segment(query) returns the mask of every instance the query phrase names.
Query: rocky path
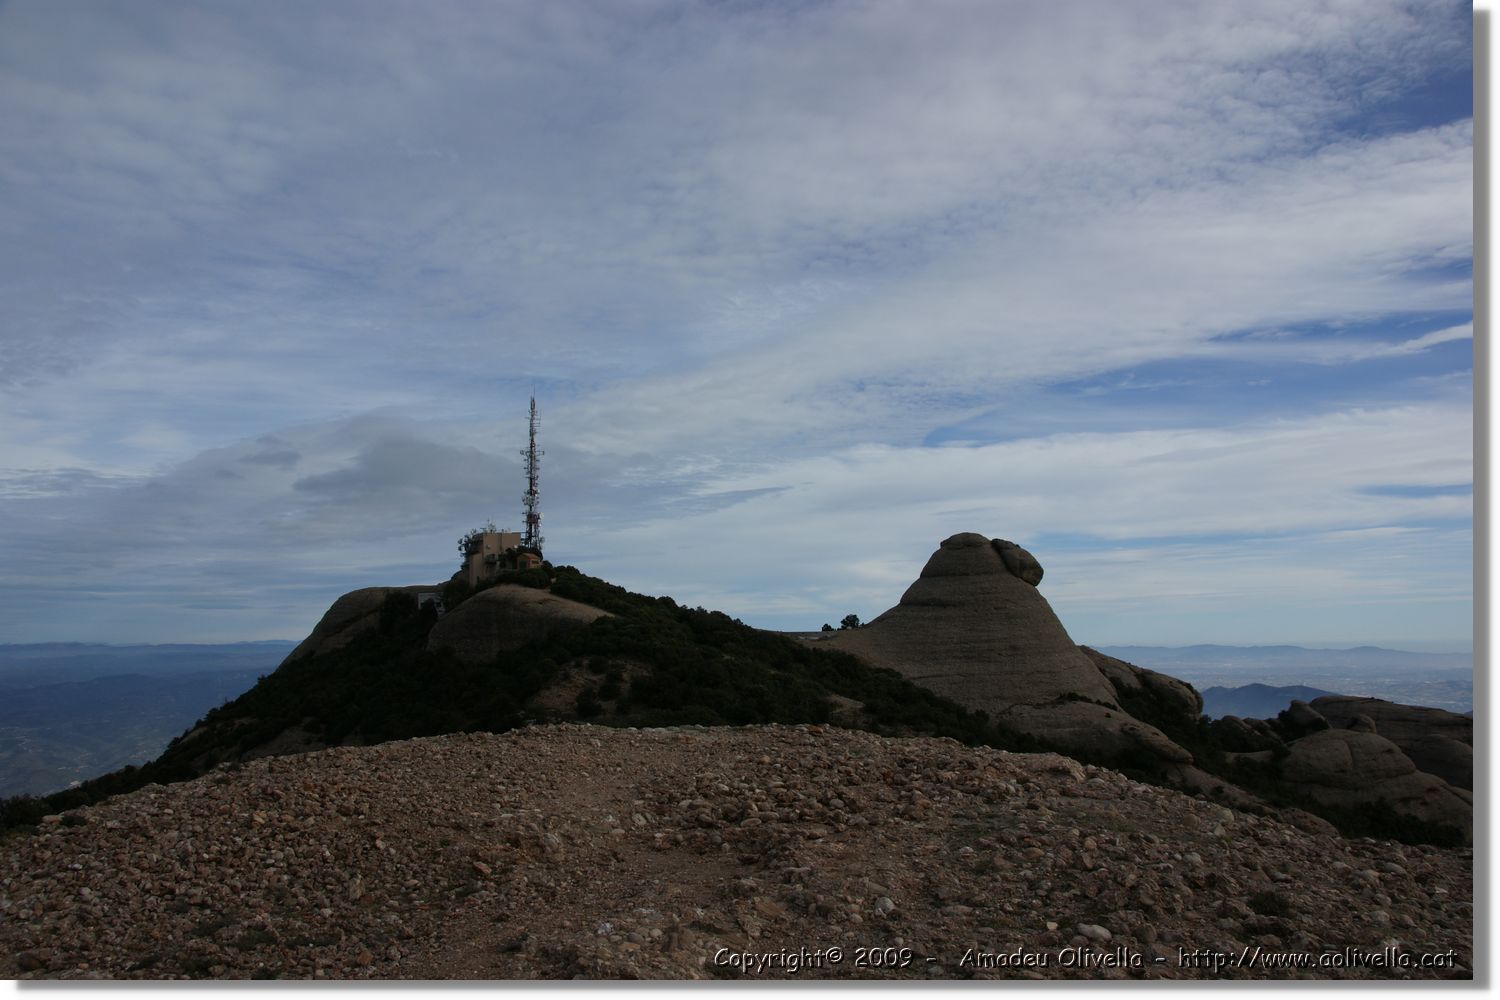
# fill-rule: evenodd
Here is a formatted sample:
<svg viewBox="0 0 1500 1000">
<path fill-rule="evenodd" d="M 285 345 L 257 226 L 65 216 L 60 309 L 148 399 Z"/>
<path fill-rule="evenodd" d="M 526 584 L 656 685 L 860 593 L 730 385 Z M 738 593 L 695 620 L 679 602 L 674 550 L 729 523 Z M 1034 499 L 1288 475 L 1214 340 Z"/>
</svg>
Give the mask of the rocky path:
<svg viewBox="0 0 1500 1000">
<path fill-rule="evenodd" d="M 608 978 L 1469 978 L 1472 974 L 1472 852 L 1317 836 L 1050 755 L 1015 755 L 933 739 L 895 739 L 820 727 L 629 730 L 561 725 L 498 735 L 460 735 L 264 760 L 177 786 L 154 787 L 61 817 L 0 845 L 0 972 L 8 977 L 437 979 Z"/>
</svg>

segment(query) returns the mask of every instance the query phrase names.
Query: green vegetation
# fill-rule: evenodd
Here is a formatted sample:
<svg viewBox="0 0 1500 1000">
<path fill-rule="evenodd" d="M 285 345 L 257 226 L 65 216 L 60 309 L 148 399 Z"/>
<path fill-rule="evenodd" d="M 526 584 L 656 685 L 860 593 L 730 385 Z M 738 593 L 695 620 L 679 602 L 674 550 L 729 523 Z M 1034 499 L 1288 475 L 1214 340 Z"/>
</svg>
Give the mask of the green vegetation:
<svg viewBox="0 0 1500 1000">
<path fill-rule="evenodd" d="M 638 595 L 566 566 L 512 572 L 474 589 L 455 581 L 444 587 L 443 600 L 450 612 L 478 591 L 503 584 L 535 587 L 612 613 L 588 625 L 499 655 L 486 664 L 466 664 L 447 651 L 427 651 L 426 638 L 437 612 L 401 590 L 390 594 L 379 611 L 378 626 L 335 651 L 283 664 L 240 697 L 211 711 L 151 764 L 123 769 L 46 798 L 23 796 L 0 801 L 0 830 L 33 826 L 43 817 L 144 786 L 196 777 L 221 764 L 233 767 L 247 756 L 348 743 L 369 743 L 466 731 L 499 731 L 565 717 L 616 726 L 727 725 L 823 723 L 833 719 L 835 695 L 861 707 L 839 714 L 838 723 L 888 735 L 931 735 L 1024 752 L 1049 749 L 1044 743 L 1001 726 L 902 677 L 839 651 L 816 648 L 782 635 L 755 629 L 721 612 L 679 606 L 672 598 Z M 1345 809 L 1324 806 L 1300 794 L 1279 775 L 1279 753 L 1264 763 L 1227 756 L 1215 725 L 1202 715 L 1192 720 L 1146 691 L 1116 688 L 1121 705 L 1131 715 L 1154 726 L 1193 754 L 1199 767 L 1278 806 L 1301 808 L 1329 820 L 1345 834 L 1449 845 L 1463 843 L 1462 832 L 1413 819 L 1381 803 Z M 1078 759 L 1123 771 L 1138 780 L 1161 782 L 1159 760 L 1144 749 L 1122 756 Z M 538 696 L 566 677 L 585 681 L 560 712 L 541 709 Z M 849 614 L 839 628 L 858 628 L 858 617 Z"/>
<path fill-rule="evenodd" d="M 1331 806 L 1314 800 L 1282 777 L 1279 764 L 1290 753 L 1283 743 L 1271 745 L 1271 758 L 1263 763 L 1243 757 L 1230 758 L 1225 744 L 1223 720 L 1211 720 L 1202 714 L 1193 720 L 1170 707 L 1146 689 L 1115 684 L 1117 699 L 1130 715 L 1155 727 L 1192 754 L 1195 766 L 1231 785 L 1237 786 L 1278 807 L 1301 809 L 1330 822 L 1346 837 L 1364 836 L 1453 847 L 1464 843 L 1464 832 L 1450 826 L 1423 821 L 1399 812 L 1383 801 L 1352 807 Z M 1148 753 L 1140 752 L 1109 760 L 1099 759 L 1087 761 L 1117 769 L 1138 780 L 1151 781 L 1159 765 Z M 1288 739 L 1301 734 L 1284 714 L 1272 724 Z"/>
<path fill-rule="evenodd" d="M 874 668 L 845 653 L 812 648 L 787 636 L 757 630 L 720 612 L 680 606 L 670 598 L 638 595 L 568 567 L 544 565 L 471 589 L 456 581 L 445 586 L 443 600 L 450 612 L 475 593 L 494 585 L 549 586 L 553 594 L 612 612 L 587 626 L 501 654 L 487 664 L 466 664 L 448 652 L 426 650 L 426 635 L 437 619 L 431 604 L 420 609 L 409 592 L 390 593 L 380 610 L 378 627 L 335 651 L 285 663 L 240 697 L 211 711 L 151 764 L 119 771 L 45 798 L 18 797 L 0 803 L 0 829 L 33 825 L 44 815 L 74 808 L 151 783 L 182 781 L 237 762 L 279 740 L 285 749 L 383 741 L 467 731 L 499 732 L 551 718 L 535 701 L 548 685 L 580 670 L 590 679 L 563 716 L 622 726 L 793 724 L 829 722 L 835 695 L 863 706 L 838 721 L 888 735 L 931 735 L 1022 751 L 1044 749 L 1036 741 L 993 724 L 983 712 L 970 711 L 888 670 Z"/>
</svg>

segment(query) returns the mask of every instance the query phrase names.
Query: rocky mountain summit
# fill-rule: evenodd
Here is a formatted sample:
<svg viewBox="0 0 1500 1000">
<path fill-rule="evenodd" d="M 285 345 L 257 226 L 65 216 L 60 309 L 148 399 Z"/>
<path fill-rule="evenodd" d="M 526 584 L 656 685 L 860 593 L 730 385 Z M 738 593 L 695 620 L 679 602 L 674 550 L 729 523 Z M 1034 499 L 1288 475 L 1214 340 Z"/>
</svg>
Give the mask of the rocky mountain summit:
<svg viewBox="0 0 1500 1000">
<path fill-rule="evenodd" d="M 1439 710 L 1402 706 L 1374 699 L 1318 698 L 1317 709 L 1298 703 L 1279 720 L 1204 719 L 1202 697 L 1187 683 L 1075 644 L 1037 587 L 1045 574 L 1037 558 L 1014 542 L 969 532 L 945 539 L 895 606 L 861 628 L 811 636 L 809 642 L 846 651 L 872 664 L 888 668 L 1061 751 L 1089 760 L 1140 769 L 1175 787 L 1208 793 L 1227 804 L 1266 811 L 1273 801 L 1329 809 L 1380 809 L 1468 836 L 1472 821 L 1472 719 Z M 1314 829 L 1319 822 L 1303 810 L 1295 818 Z"/>
<path fill-rule="evenodd" d="M 517 650 L 528 643 L 544 639 L 561 630 L 588 624 L 608 612 L 531 587 L 501 586 L 480 591 L 454 609 L 454 613 L 435 620 L 425 644 L 429 650 L 449 649 L 465 662 L 489 662 L 500 652 Z M 287 663 L 341 650 L 359 636 L 380 631 L 383 611 L 392 595 L 440 594 L 441 585 L 363 588 L 340 596 L 317 623 L 311 634 L 288 655 Z"/>
<path fill-rule="evenodd" d="M 1472 977 L 1472 851 L 1316 834 L 1051 754 L 1018 754 L 931 738 L 893 738 L 817 725 L 640 729 L 567 725 L 401 741 L 262 759 L 45 818 L 36 835 L 11 837 L 0 857 L 0 972 L 10 978 L 528 979 L 532 978 L 1045 979 L 1431 979 Z"/>
<path fill-rule="evenodd" d="M 475 586 L 365 588 L 340 597 L 275 672 L 174 740 L 160 759 L 40 800 L 0 802 L 0 960 L 15 974 L 47 976 L 541 977 L 545 976 L 1208 977 L 1463 977 L 1470 970 L 1472 718 L 1369 699 L 1320 698 L 1269 719 L 1207 718 L 1191 685 L 1074 643 L 1040 592 L 1041 562 L 1016 543 L 968 532 L 945 540 L 895 607 L 864 627 L 800 638 L 755 629 L 722 613 L 628 592 L 569 567 L 534 567 Z"/>
<path fill-rule="evenodd" d="M 1080 647 L 1071 638 L 1037 587 L 1044 574 L 1038 559 L 1014 542 L 963 532 L 945 539 L 895 606 L 859 629 L 828 634 L 820 642 L 899 672 L 919 683 L 1063 750 L 1107 757 L 1141 751 L 1167 764 L 1191 764 L 1193 755 L 1157 728 L 1124 710 L 1119 699 L 1120 687 L 1176 700 L 1186 717 L 1196 720 L 1202 700 L 1186 685 Z"/>
</svg>

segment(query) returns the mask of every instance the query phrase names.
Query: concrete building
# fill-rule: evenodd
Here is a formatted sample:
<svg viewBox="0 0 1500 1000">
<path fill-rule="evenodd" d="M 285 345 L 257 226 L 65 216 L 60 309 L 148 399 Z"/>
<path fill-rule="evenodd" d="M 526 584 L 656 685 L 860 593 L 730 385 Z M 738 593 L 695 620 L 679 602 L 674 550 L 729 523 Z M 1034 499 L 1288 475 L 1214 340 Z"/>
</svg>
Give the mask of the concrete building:
<svg viewBox="0 0 1500 1000">
<path fill-rule="evenodd" d="M 474 587 L 504 572 L 539 567 L 542 562 L 540 556 L 533 552 L 521 550 L 522 538 L 520 532 L 490 531 L 480 531 L 472 534 L 466 540 L 463 570 L 465 580 L 469 586 Z"/>
</svg>

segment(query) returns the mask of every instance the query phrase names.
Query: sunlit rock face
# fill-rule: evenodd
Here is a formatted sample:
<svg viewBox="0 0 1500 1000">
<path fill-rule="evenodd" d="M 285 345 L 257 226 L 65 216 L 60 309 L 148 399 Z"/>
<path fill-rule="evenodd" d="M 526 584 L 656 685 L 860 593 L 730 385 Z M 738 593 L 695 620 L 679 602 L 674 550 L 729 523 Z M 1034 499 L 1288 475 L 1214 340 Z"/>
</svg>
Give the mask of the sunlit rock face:
<svg viewBox="0 0 1500 1000">
<path fill-rule="evenodd" d="M 836 633 L 821 640 L 880 666 L 889 667 L 932 690 L 1016 728 L 1080 752 L 1115 753 L 1136 747 L 1168 761 L 1190 761 L 1192 756 L 1154 728 L 1123 711 L 1110 680 L 1070 637 L 1037 587 L 1044 573 L 1038 559 L 1015 543 L 975 533 L 959 533 L 943 541 L 895 606 L 861 628 Z"/>
</svg>

